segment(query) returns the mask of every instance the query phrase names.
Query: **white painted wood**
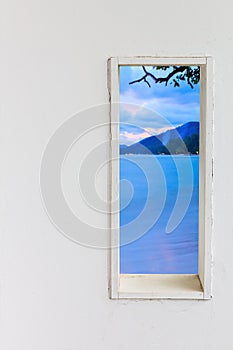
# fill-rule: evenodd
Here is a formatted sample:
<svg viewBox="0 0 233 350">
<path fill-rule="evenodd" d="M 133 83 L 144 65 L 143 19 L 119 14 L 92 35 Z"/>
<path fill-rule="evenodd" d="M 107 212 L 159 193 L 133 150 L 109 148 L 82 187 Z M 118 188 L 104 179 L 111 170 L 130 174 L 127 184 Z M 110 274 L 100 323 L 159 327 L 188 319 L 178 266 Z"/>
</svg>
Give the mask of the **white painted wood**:
<svg viewBox="0 0 233 350">
<path fill-rule="evenodd" d="M 213 162 L 212 145 L 213 121 L 213 63 L 211 57 L 129 57 L 131 58 L 120 57 L 109 59 L 109 71 L 110 113 L 111 158 L 115 160 L 110 167 L 110 246 L 110 274 L 109 278 L 110 288 L 110 297 L 115 299 L 120 298 L 147 298 L 151 299 L 156 298 L 195 299 L 207 299 L 211 298 L 211 266 L 212 262 L 211 253 L 212 209 L 212 166 Z M 120 275 L 119 270 L 119 236 L 120 232 L 119 227 L 119 197 L 113 205 L 113 198 L 117 197 L 119 193 L 119 65 L 198 65 L 201 67 L 200 118 L 200 164 L 199 179 L 200 183 L 199 188 L 199 260 L 198 275 Z"/>
<path fill-rule="evenodd" d="M 169 298 L 182 299 L 203 299 L 203 291 L 198 275 L 194 275 L 164 274 L 146 274 L 142 275 L 120 274 L 119 294 L 119 298 L 145 299 L 146 298 L 152 299 L 153 298 L 160 298 L 165 299 Z"/>
<path fill-rule="evenodd" d="M 199 252 L 198 259 L 198 269 L 200 280 L 204 288 L 205 259 L 205 187 L 206 157 L 205 135 L 206 133 L 206 99 L 206 65 L 201 67 L 200 98 L 200 131 L 199 160 L 199 231 L 198 254 Z"/>
<path fill-rule="evenodd" d="M 146 57 L 140 56 L 138 57 L 119 57 L 118 59 L 119 65 L 151 65 L 149 66 L 158 65 L 205 65 L 206 63 L 206 57 Z"/>
<path fill-rule="evenodd" d="M 213 61 L 211 57 L 207 57 L 206 65 L 201 67 L 201 115 L 200 148 L 200 172 L 199 207 L 199 275 L 204 291 L 204 298 L 207 299 L 211 298 L 211 269 L 212 261 L 211 246 L 212 224 L 213 219 L 212 216 L 212 203 L 213 181 Z"/>
<path fill-rule="evenodd" d="M 110 223 L 110 242 L 109 259 L 110 263 L 109 280 L 109 292 L 111 298 L 118 298 L 119 274 L 119 210 L 120 206 L 119 201 L 119 63 L 117 58 L 113 58 L 108 61 L 109 80 L 108 84 L 109 88 L 110 108 L 110 159 L 112 160 L 110 163 L 110 184 L 109 190 L 110 196 L 109 201 Z"/>
</svg>

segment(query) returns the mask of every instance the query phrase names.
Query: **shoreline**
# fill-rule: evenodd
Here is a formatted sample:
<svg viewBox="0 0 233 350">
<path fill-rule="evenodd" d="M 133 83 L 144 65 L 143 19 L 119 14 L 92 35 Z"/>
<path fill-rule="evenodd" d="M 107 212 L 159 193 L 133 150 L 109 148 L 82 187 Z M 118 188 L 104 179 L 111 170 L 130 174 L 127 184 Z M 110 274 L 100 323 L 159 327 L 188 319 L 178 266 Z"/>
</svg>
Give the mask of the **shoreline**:
<svg viewBox="0 0 233 350">
<path fill-rule="evenodd" d="M 164 157 L 169 156 L 167 157 L 176 156 L 182 156 L 186 157 L 193 156 L 199 156 L 199 154 L 142 154 L 131 153 L 127 154 L 120 154 L 120 156 L 159 156 Z"/>
</svg>

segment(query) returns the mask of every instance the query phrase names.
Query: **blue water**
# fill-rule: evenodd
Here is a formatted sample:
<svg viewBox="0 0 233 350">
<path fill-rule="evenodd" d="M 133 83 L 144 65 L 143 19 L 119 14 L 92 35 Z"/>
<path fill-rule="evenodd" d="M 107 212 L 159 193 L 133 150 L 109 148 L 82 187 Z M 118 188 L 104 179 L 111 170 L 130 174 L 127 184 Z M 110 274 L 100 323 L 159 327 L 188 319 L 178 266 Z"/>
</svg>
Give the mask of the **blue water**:
<svg viewBox="0 0 233 350">
<path fill-rule="evenodd" d="M 120 175 L 121 183 L 120 188 L 121 210 L 120 214 L 121 238 L 120 259 L 120 272 L 128 274 L 146 274 L 150 273 L 159 274 L 197 274 L 198 270 L 198 200 L 199 186 L 198 182 L 199 172 L 199 156 L 192 156 L 178 155 L 174 156 L 162 155 L 123 155 L 120 160 Z M 180 202 L 171 221 L 171 215 L 178 197 Z"/>
</svg>

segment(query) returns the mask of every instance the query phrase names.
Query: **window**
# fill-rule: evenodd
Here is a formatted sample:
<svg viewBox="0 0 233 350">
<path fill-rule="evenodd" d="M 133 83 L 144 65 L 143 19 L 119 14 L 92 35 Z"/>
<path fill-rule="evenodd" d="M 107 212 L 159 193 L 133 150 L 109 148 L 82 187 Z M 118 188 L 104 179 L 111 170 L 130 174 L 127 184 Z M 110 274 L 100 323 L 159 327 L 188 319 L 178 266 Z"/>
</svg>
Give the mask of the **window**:
<svg viewBox="0 0 233 350">
<path fill-rule="evenodd" d="M 212 190 L 212 117 L 213 113 L 212 88 L 212 59 L 208 57 L 160 57 L 136 57 L 134 58 L 110 58 L 108 67 L 111 121 L 110 125 L 111 147 L 110 182 L 110 264 L 109 289 L 111 298 L 148 298 L 209 299 L 211 295 L 211 236 L 212 214 L 211 196 Z"/>
</svg>

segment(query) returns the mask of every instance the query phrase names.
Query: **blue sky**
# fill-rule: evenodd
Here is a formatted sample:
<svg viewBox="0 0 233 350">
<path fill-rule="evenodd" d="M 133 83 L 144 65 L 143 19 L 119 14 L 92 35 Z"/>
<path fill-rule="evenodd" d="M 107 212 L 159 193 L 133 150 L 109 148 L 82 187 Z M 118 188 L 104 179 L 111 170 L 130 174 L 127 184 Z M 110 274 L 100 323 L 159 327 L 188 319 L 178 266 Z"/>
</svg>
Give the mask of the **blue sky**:
<svg viewBox="0 0 233 350">
<path fill-rule="evenodd" d="M 151 88 L 144 82 L 136 83 L 129 86 L 129 82 L 142 77 L 144 73 L 141 66 L 120 66 L 120 100 L 121 104 L 120 121 L 120 144 L 130 144 L 139 141 L 143 138 L 158 134 L 169 129 L 188 122 L 189 121 L 199 121 L 200 93 L 200 85 L 195 85 L 193 89 L 185 82 L 181 82 L 180 87 L 173 88 L 173 85 L 156 84 L 148 78 L 151 84 Z M 148 66 L 147 69 L 157 76 L 163 76 L 168 74 L 168 71 L 158 71 Z"/>
</svg>

